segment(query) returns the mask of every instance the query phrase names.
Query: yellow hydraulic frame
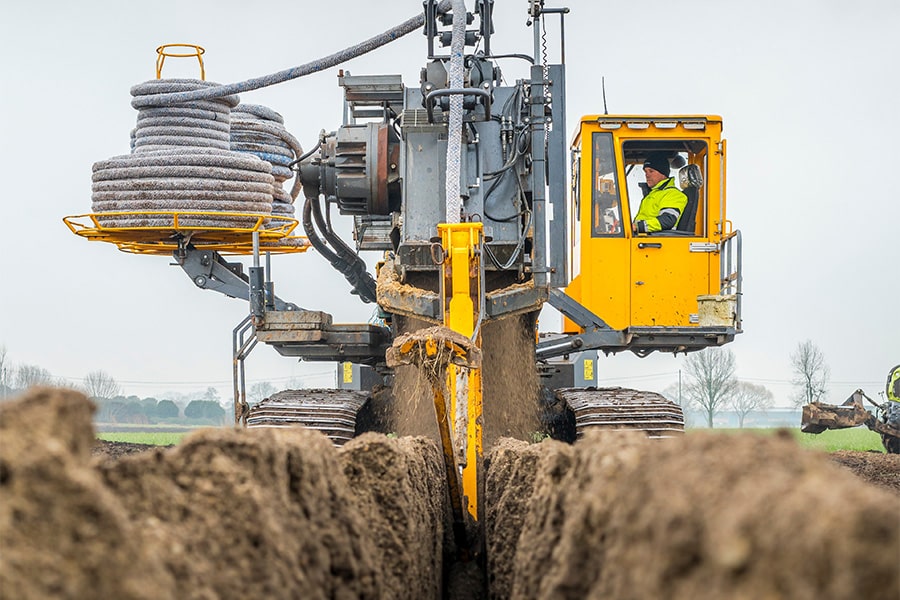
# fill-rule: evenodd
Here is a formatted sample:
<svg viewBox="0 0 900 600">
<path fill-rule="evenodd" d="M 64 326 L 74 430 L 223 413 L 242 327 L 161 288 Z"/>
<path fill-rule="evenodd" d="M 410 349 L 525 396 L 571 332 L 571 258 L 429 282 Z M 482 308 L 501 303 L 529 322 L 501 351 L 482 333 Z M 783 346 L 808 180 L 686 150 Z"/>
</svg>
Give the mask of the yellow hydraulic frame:
<svg viewBox="0 0 900 600">
<path fill-rule="evenodd" d="M 483 508 L 480 501 L 483 495 L 482 466 L 482 414 L 483 398 L 480 327 L 484 296 L 481 254 L 483 232 L 482 223 L 438 224 L 441 243 L 440 248 L 435 247 L 435 259 L 441 266 L 442 326 L 437 326 L 402 335 L 394 341 L 386 356 L 388 365 L 416 364 L 431 383 L 436 418 L 443 452 L 453 518 L 454 534 L 462 559 L 469 560 L 472 552 L 479 553 L 483 536 L 471 537 L 468 532 L 479 532 Z"/>
<path fill-rule="evenodd" d="M 481 347 L 480 331 L 476 331 L 481 317 L 481 299 L 484 292 L 481 279 L 480 249 L 482 242 L 483 228 L 481 223 L 438 224 L 444 255 L 441 271 L 444 302 L 443 324 L 450 329 L 472 339 L 477 348 Z M 457 464 L 461 467 L 461 486 L 468 514 L 476 523 L 480 522 L 480 495 L 482 452 L 482 418 L 483 394 L 481 367 L 462 367 L 452 364 L 447 369 L 447 383 L 450 418 L 438 426 L 451 428 L 456 445 Z M 436 403 L 442 401 L 436 396 Z"/>
</svg>

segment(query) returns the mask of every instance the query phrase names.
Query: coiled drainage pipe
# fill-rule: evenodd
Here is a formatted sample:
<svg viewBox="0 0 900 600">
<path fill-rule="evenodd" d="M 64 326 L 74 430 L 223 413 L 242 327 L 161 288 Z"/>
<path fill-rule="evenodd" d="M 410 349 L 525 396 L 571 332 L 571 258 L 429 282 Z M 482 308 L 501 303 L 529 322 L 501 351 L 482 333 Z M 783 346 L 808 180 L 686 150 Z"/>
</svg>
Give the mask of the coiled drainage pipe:
<svg viewBox="0 0 900 600">
<path fill-rule="evenodd" d="M 231 150 L 230 111 L 240 102 L 236 96 L 224 96 L 215 99 L 159 108 L 139 108 L 137 124 L 132 133 L 132 154 L 94 163 L 92 179 L 92 210 L 96 213 L 127 211 L 130 215 L 113 215 L 99 219 L 103 225 L 114 227 L 165 227 L 174 225 L 172 216 L 152 214 L 157 211 L 179 212 L 200 211 L 207 214 L 181 218 L 178 225 L 201 227 L 252 227 L 257 220 L 216 214 L 224 212 L 238 212 L 264 216 L 271 215 L 275 181 L 270 164 L 256 156 Z M 132 87 L 133 104 L 141 105 L 141 100 L 161 94 L 210 88 L 214 83 L 189 79 L 150 80 Z"/>
<path fill-rule="evenodd" d="M 92 209 L 95 213 L 127 211 L 135 214 L 99 218 L 102 224 L 109 227 L 167 227 L 173 225 L 173 217 L 139 211 L 203 211 L 211 214 L 183 217 L 179 225 L 201 227 L 231 227 L 253 226 L 244 218 L 214 215 L 218 212 L 237 212 L 264 215 L 271 215 L 274 181 L 269 164 L 253 156 L 214 148 L 175 148 L 116 157 L 93 164 Z"/>
<path fill-rule="evenodd" d="M 140 152 L 170 149 L 174 147 L 198 147 L 230 150 L 230 112 L 239 102 L 238 97 L 229 95 L 190 103 L 186 105 L 170 106 L 162 108 L 142 107 L 142 100 L 174 92 L 208 89 L 218 84 L 194 79 L 159 79 L 137 84 L 131 88 L 132 106 L 138 109 L 137 125 L 132 132 L 132 152 Z"/>
<path fill-rule="evenodd" d="M 132 131 L 132 154 L 95 163 L 92 178 L 92 207 L 94 212 L 135 211 L 204 211 L 208 214 L 180 219 L 180 225 L 227 227 L 253 226 L 238 217 L 215 214 L 223 212 L 239 212 L 257 215 L 293 215 L 293 202 L 302 187 L 297 177 L 290 192 L 285 192 L 281 184 L 292 175 L 291 168 L 302 153 L 299 143 L 284 128 L 281 116 L 267 108 L 256 105 L 244 105 L 231 116 L 240 101 L 235 94 L 273 85 L 327 69 L 369 52 L 422 27 L 425 17 L 422 12 L 388 31 L 326 57 L 273 74 L 227 85 L 188 79 L 152 80 L 132 87 L 132 106 L 139 111 L 136 128 Z M 347 257 L 350 248 L 338 247 L 339 255 L 331 254 L 363 300 L 374 300 L 374 281 L 359 256 Z M 173 217 L 138 213 L 129 215 L 113 215 L 99 218 L 103 225 L 115 227 L 173 226 Z M 451 6 L 450 0 L 441 0 L 438 12 L 446 12 Z M 305 214 L 304 224 L 321 215 Z"/>
<path fill-rule="evenodd" d="M 272 174 L 275 180 L 274 193 L 273 214 L 290 216 L 294 214 L 293 202 L 297 197 L 303 184 L 290 167 L 297 158 L 303 155 L 302 149 L 297 139 L 285 129 L 282 115 L 265 106 L 250 104 L 240 104 L 231 112 L 231 150 L 253 154 L 272 165 Z M 291 177 L 295 177 L 292 189 L 288 191 L 283 189 L 282 184 Z"/>
</svg>

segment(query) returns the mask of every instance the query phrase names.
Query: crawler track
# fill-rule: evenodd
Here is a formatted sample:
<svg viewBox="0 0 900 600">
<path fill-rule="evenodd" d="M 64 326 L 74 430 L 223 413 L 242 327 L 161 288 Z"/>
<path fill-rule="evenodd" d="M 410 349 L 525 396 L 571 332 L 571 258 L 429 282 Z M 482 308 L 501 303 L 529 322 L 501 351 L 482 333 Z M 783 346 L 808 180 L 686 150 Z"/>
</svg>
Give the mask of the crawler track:
<svg viewBox="0 0 900 600">
<path fill-rule="evenodd" d="M 608 388 L 560 388 L 555 391 L 557 397 L 565 402 L 575 414 L 577 438 L 581 438 L 586 430 L 595 428 L 640 430 L 646 432 L 649 437 L 670 437 L 684 433 L 684 417 L 681 407 L 657 393 L 618 387 Z"/>
<path fill-rule="evenodd" d="M 326 435 L 337 445 L 342 445 L 354 437 L 356 430 L 357 414 L 369 398 L 366 393 L 335 389 L 305 389 L 303 390 L 286 390 L 275 394 L 251 408 L 247 420 L 247 427 L 281 427 L 302 426 L 318 430 Z"/>
</svg>

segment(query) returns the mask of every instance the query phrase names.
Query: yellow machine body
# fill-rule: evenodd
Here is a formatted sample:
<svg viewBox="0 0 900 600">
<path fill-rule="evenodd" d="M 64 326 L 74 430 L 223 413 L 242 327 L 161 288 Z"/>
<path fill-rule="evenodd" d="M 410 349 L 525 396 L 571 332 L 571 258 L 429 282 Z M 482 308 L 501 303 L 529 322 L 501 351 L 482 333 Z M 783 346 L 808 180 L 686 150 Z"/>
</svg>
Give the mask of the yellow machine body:
<svg viewBox="0 0 900 600">
<path fill-rule="evenodd" d="M 726 215 L 725 184 L 725 142 L 722 138 L 722 119 L 715 116 L 669 116 L 661 117 L 600 115 L 582 117 L 572 144 L 572 238 L 571 271 L 574 277 L 565 292 L 616 330 L 634 327 L 692 327 L 700 325 L 700 298 L 718 295 L 722 287 L 721 266 L 721 243 L 733 233 Z M 660 232 L 648 235 L 632 233 L 632 223 L 644 196 L 638 183 L 644 183 L 643 162 L 649 152 L 667 151 L 677 164 L 696 165 L 702 174 L 702 185 L 696 186 L 695 225 L 688 231 Z M 579 326 L 566 319 L 565 332 L 580 332 Z M 673 167 L 672 174 L 678 184 L 680 169 Z M 680 222 L 689 217 L 686 209 Z"/>
<path fill-rule="evenodd" d="M 470 338 L 474 336 L 474 344 L 480 348 L 480 336 L 476 330 L 480 314 L 480 299 L 483 294 L 478 250 L 482 246 L 482 223 L 458 223 L 454 224 L 438 224 L 438 230 L 446 258 L 442 263 L 442 284 L 445 307 L 443 324 L 451 330 Z M 454 418 L 447 424 L 457 442 L 454 449 L 458 455 L 457 463 L 461 469 L 462 493 L 470 519 L 481 522 L 479 501 L 481 489 L 483 387 L 480 367 L 465 368 L 450 364 L 447 373 L 447 388 L 449 392 L 449 413 Z"/>
</svg>

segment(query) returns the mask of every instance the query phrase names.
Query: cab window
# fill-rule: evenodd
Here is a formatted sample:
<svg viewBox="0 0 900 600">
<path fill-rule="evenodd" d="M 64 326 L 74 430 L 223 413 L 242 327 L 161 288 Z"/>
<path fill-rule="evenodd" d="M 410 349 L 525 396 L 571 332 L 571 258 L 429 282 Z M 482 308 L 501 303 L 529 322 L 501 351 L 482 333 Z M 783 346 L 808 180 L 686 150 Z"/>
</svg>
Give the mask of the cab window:
<svg viewBox="0 0 900 600">
<path fill-rule="evenodd" d="M 690 235 L 705 231 L 706 213 L 706 201 L 707 147 L 704 140 L 669 140 L 649 140 L 627 141 L 623 146 L 625 165 L 627 198 L 631 213 L 629 217 L 633 222 L 640 209 L 641 204 L 649 189 L 646 183 L 643 167 L 644 160 L 651 154 L 663 153 L 669 157 L 670 171 L 669 176 L 673 178 L 675 186 L 688 196 L 688 202 L 674 229 L 655 233 L 654 235 Z M 688 177 L 692 169 L 694 176 Z M 699 171 L 700 178 L 695 177 Z"/>
<path fill-rule="evenodd" d="M 591 227 L 592 237 L 620 237 L 624 235 L 623 231 L 622 214 L 616 170 L 616 162 L 612 134 L 604 132 L 595 132 L 592 136 L 592 167 L 591 171 L 592 193 Z"/>
</svg>

